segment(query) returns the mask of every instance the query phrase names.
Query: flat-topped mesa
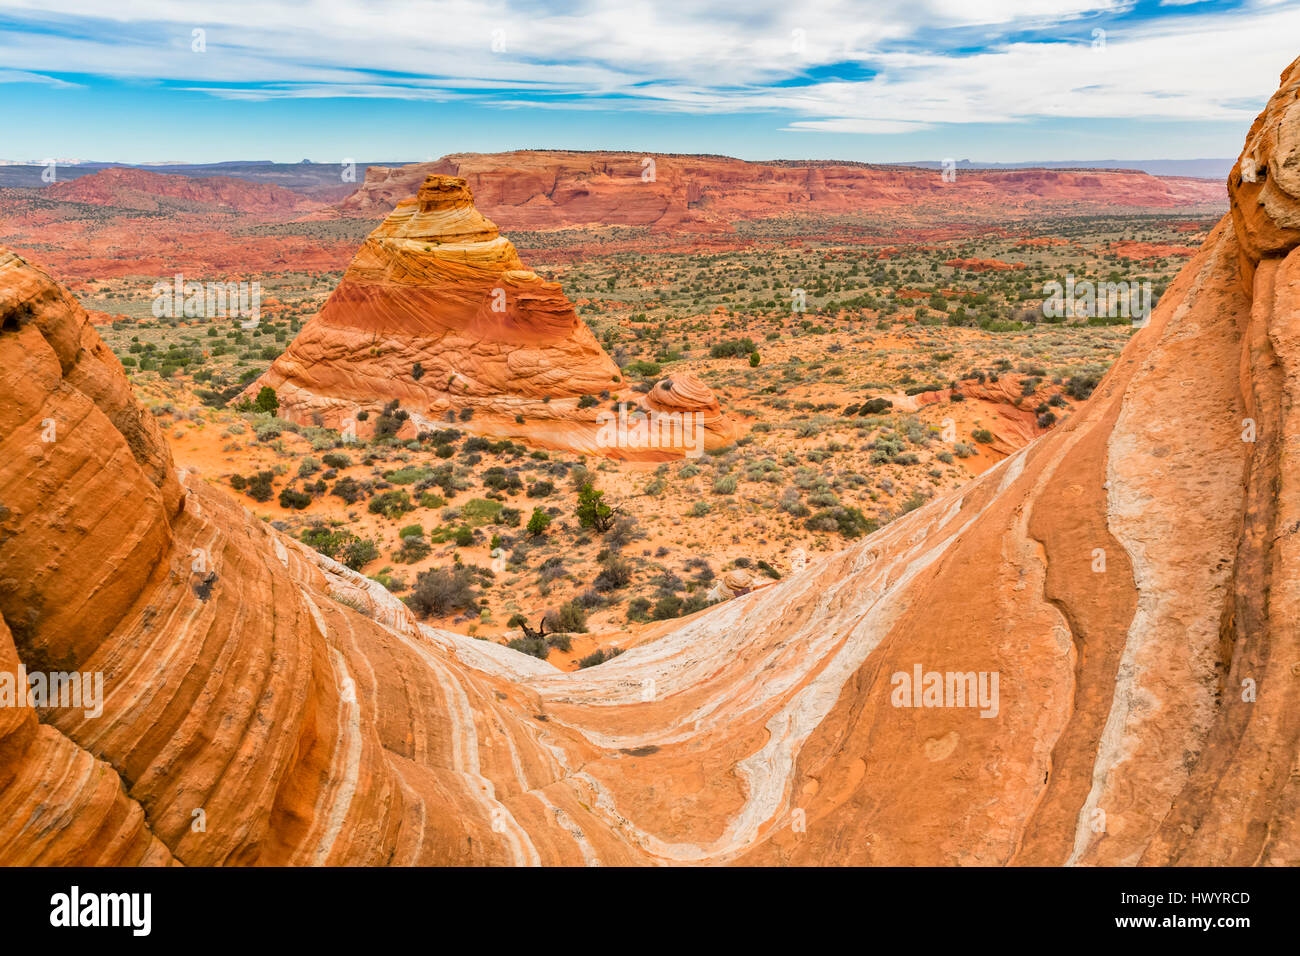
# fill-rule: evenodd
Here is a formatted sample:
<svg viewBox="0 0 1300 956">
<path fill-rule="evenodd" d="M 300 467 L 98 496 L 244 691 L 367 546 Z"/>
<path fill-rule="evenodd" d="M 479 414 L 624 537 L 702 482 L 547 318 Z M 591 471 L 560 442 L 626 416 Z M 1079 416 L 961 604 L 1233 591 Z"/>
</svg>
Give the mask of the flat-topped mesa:
<svg viewBox="0 0 1300 956">
<path fill-rule="evenodd" d="M 684 446 L 640 448 L 604 441 L 600 412 L 619 401 L 649 409 L 627 386 L 619 369 L 579 317 L 558 283 L 545 281 L 525 267 L 512 243 L 474 207 L 473 194 L 462 177 L 429 175 L 413 199 L 403 200 L 364 242 L 334 293 L 271 368 L 240 397 L 253 397 L 266 385 L 277 391 L 282 416 L 298 423 L 342 427 L 354 422 L 363 434 L 386 404 L 396 400 L 419 430 L 453 419 L 474 433 L 520 440 L 537 446 L 639 460 L 661 460 L 682 455 Z M 712 414 L 704 417 L 704 447 L 722 447 L 741 432 L 712 401 Z"/>
</svg>

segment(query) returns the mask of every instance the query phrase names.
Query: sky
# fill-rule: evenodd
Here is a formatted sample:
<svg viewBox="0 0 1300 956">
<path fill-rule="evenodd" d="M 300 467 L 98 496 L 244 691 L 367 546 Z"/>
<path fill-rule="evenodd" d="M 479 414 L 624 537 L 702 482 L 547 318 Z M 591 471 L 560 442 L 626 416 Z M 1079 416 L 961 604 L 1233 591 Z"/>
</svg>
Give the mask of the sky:
<svg viewBox="0 0 1300 956">
<path fill-rule="evenodd" d="M 220 0 L 0 0 L 0 159 L 21 161 L 216 162 L 234 160 L 369 162 L 424 160 L 455 152 L 569 148 L 724 154 L 748 159 L 801 158 L 888 162 L 961 159 L 989 162 L 1235 157 L 1248 127 L 1300 51 L 1300 0 L 732 0 L 573 2 L 562 0 Z"/>
</svg>

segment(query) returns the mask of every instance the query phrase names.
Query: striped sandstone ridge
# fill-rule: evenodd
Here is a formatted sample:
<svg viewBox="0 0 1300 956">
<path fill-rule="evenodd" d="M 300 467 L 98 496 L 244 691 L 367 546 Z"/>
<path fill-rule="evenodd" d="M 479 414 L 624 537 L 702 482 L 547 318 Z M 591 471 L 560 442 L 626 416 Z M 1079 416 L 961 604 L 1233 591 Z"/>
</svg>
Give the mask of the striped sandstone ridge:
<svg viewBox="0 0 1300 956">
<path fill-rule="evenodd" d="M 464 179 L 430 174 L 414 199 L 403 200 L 368 238 L 324 307 L 269 370 L 243 393 L 252 397 L 265 385 L 277 390 L 283 416 L 295 422 L 340 427 L 362 410 L 375 414 L 395 399 L 420 428 L 469 409 L 474 415 L 460 426 L 480 434 L 517 439 L 543 447 L 649 461 L 681 457 L 682 447 L 631 448 L 602 441 L 597 418 L 622 389 L 629 404 L 634 401 L 618 369 L 577 314 L 557 283 L 545 281 L 524 267 L 513 245 L 476 208 Z M 719 448 L 739 436 L 740 428 L 723 414 L 708 387 L 695 379 L 691 400 L 708 407 L 703 436 L 706 448 Z M 579 409 L 579 398 L 604 394 L 597 405 Z"/>
<path fill-rule="evenodd" d="M 1230 177 L 1234 204 L 1089 400 L 1061 425 L 971 482 L 805 570 L 684 620 L 661 622 L 645 641 L 604 665 L 568 674 L 499 646 L 420 626 L 388 591 L 275 533 L 197 475 L 175 477 L 164 441 L 130 398 L 123 374 L 74 301 L 38 271 L 0 253 L 0 664 L 104 670 L 108 696 L 98 721 L 68 710 L 0 714 L 0 862 L 719 864 L 1300 864 L 1300 572 L 1300 424 L 1292 418 L 1300 388 L 1299 59 L 1252 132 L 1256 182 Z M 915 669 L 999 674 L 997 713 L 985 719 L 976 708 L 893 707 L 893 676 Z M 57 421 L 58 441 L 41 442 L 42 421 Z"/>
</svg>

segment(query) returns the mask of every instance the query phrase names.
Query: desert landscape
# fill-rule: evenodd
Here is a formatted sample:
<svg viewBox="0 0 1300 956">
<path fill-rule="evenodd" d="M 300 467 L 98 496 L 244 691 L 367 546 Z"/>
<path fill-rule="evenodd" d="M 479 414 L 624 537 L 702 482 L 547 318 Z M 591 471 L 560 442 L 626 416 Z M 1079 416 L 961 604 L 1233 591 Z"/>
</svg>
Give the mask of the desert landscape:
<svg viewBox="0 0 1300 956">
<path fill-rule="evenodd" d="M 530 262 L 545 262 L 549 284 L 530 272 L 479 209 L 468 179 L 418 168 L 413 194 L 376 222 L 343 217 L 398 175 L 374 170 L 353 199 L 300 216 L 302 203 L 262 206 L 260 188 L 221 199 L 258 225 L 227 226 L 226 252 L 204 231 L 203 279 L 258 282 L 264 292 L 257 327 L 195 315 L 154 316 L 155 286 L 169 275 L 117 275 L 130 264 L 158 261 L 159 251 L 122 246 L 123 262 L 64 262 L 53 274 L 77 268 L 83 278 L 67 279 L 169 438 L 179 465 L 235 494 L 254 515 L 409 599 L 423 574 L 432 599 L 419 605 L 428 623 L 537 652 L 566 670 L 636 644 L 647 625 L 699 611 L 726 574 L 747 589 L 780 580 L 797 564 L 833 552 L 971 479 L 1066 419 L 1091 393 L 1135 328 L 1132 315 L 1044 317 L 1042 289 L 1053 276 L 1149 283 L 1156 302 L 1215 222 L 1217 184 L 1196 180 L 1197 194 L 1168 212 L 1168 181 L 1124 172 L 1090 199 L 1057 200 L 1080 175 L 1042 171 L 1050 198 L 1021 198 L 1051 215 L 1007 222 L 981 184 L 945 183 L 935 173 L 911 171 L 912 187 L 977 193 L 959 215 L 942 203 L 901 212 L 893 195 L 880 200 L 878 225 L 818 211 L 734 221 L 720 242 L 686 229 L 660 241 L 646 225 L 571 226 L 568 212 L 556 212 L 550 229 L 520 232 Z M 71 182 L 83 200 L 47 210 L 40 234 L 132 228 L 146 187 L 163 203 L 193 185 L 149 172 L 128 188 L 126 170 L 107 170 Z M 657 406 L 702 414 L 700 447 L 598 447 L 599 416 L 662 395 L 661 381 L 696 390 L 693 401 Z M 315 270 L 309 238 L 324 223 L 359 234 L 377 225 L 347 270 Z M 281 242 L 307 246 L 304 265 L 269 272 L 235 236 L 273 219 Z M 611 527 L 596 532 L 577 517 L 578 494 L 589 483 L 613 512 Z M 14 230 L 35 228 L 17 211 L 47 199 L 13 190 L 5 241 L 35 257 L 45 243 L 17 244 Z M 632 165 L 587 190 L 655 189 Z M 518 617 L 535 630 L 546 617 L 567 622 L 545 648 L 531 642 Z M 410 277 L 388 303 L 369 290 L 395 269 Z M 507 305 L 500 331 L 479 324 L 500 287 Z M 529 347 L 561 315 L 574 327 L 552 346 Z M 389 262 L 388 235 L 417 244 L 412 262 Z M 267 386 L 277 393 L 274 412 L 251 407 Z M 446 273 L 429 251 L 446 247 L 456 266 Z M 504 368 L 478 358 L 487 349 L 504 352 Z M 548 528 L 534 535 L 527 525 L 538 508 Z M 241 269 L 221 271 L 224 256 L 244 256 Z M 527 162 L 566 164 L 567 156 L 528 156 Z M 826 208 L 846 200 L 833 190 L 819 199 Z M 172 212 L 209 221 L 212 210 Z"/>
<path fill-rule="evenodd" d="M 710 154 L 521 149 L 364 166 L 354 182 L 300 163 L 154 169 L 122 163 L 47 182 L 0 176 L 0 859 L 6 866 L 1294 866 L 1300 864 L 1300 603 L 1295 406 L 1300 394 L 1300 60 L 1293 61 L 1250 128 L 1226 182 L 1123 168 L 964 168 L 822 160 L 757 161 Z M 58 673 L 102 686 L 84 706 L 41 682 Z"/>
</svg>

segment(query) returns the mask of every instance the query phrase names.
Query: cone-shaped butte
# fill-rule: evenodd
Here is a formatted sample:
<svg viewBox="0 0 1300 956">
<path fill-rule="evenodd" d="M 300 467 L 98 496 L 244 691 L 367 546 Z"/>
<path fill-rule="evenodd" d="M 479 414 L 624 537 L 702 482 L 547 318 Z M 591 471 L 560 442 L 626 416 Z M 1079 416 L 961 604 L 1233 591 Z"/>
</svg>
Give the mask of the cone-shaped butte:
<svg viewBox="0 0 1300 956">
<path fill-rule="evenodd" d="M 413 199 L 402 201 L 365 242 L 320 314 L 306 325 L 288 349 L 241 397 L 255 396 L 265 385 L 277 391 L 282 416 L 299 423 L 341 428 L 354 421 L 363 435 L 385 405 L 396 400 L 419 430 L 453 420 L 474 433 L 520 440 L 537 446 L 632 459 L 654 460 L 677 457 L 690 449 L 607 444 L 600 422 L 619 399 L 640 406 L 621 374 L 555 282 L 547 282 L 525 267 L 512 243 L 476 209 L 465 179 L 431 174 Z M 735 438 L 739 431 L 712 401 L 704 436 L 706 447 L 718 447 Z"/>
</svg>

